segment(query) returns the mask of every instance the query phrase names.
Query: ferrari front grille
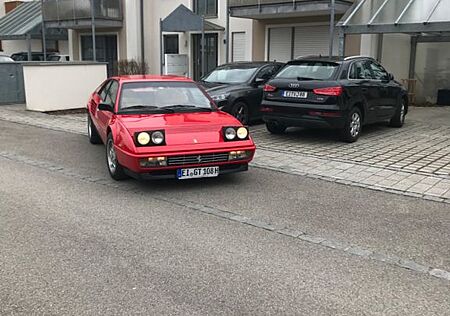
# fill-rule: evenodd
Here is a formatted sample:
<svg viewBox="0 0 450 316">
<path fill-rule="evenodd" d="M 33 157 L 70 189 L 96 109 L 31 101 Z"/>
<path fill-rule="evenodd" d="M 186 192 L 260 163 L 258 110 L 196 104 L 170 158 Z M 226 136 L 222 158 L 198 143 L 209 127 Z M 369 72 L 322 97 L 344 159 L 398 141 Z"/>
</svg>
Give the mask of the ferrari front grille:
<svg viewBox="0 0 450 316">
<path fill-rule="evenodd" d="M 229 153 L 227 152 L 225 153 L 200 154 L 198 155 L 188 155 L 174 156 L 168 157 L 168 165 L 171 166 L 194 165 L 202 164 L 206 164 L 222 162 L 227 162 L 229 159 Z"/>
</svg>

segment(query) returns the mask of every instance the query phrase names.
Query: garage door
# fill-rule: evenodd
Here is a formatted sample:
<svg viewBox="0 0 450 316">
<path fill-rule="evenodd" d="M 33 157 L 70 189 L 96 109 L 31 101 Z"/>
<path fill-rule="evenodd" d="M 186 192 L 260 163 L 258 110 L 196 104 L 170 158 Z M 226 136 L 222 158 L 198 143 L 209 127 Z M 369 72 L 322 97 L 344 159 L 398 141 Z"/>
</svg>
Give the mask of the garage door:
<svg viewBox="0 0 450 316">
<path fill-rule="evenodd" d="M 269 54 L 268 59 L 271 61 L 275 61 L 286 62 L 292 59 L 292 37 L 293 27 L 284 27 L 280 28 L 269 28 Z"/>
<path fill-rule="evenodd" d="M 307 26 L 295 27 L 294 34 L 294 59 L 300 56 L 311 55 L 323 55 L 327 56 L 329 53 L 329 26 L 323 25 L 325 26 Z M 338 52 L 339 43 L 338 40 L 337 32 L 335 32 L 334 45 L 334 54 L 336 55 Z"/>
<path fill-rule="evenodd" d="M 319 26 L 305 26 L 291 27 L 269 28 L 269 50 L 268 59 L 285 62 L 300 56 L 311 55 L 329 55 L 329 26 L 325 25 Z M 335 31 L 334 48 L 334 54 L 337 55 L 339 45 L 337 33 Z M 294 43 L 292 40 L 294 37 Z"/>
<path fill-rule="evenodd" d="M 244 61 L 246 60 L 245 56 L 246 48 L 245 36 L 245 32 L 235 32 L 233 33 L 232 34 L 232 61 L 235 62 L 240 61 Z"/>
</svg>

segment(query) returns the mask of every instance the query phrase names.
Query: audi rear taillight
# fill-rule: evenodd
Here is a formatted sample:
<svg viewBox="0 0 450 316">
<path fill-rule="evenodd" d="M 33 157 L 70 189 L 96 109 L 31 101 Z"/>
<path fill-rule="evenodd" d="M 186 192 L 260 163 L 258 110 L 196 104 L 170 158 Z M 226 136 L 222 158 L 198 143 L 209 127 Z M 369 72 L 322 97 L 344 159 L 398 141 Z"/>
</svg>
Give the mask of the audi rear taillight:
<svg viewBox="0 0 450 316">
<path fill-rule="evenodd" d="M 314 89 L 313 92 L 317 95 L 336 96 L 340 96 L 343 92 L 343 88 L 340 86 L 335 86 L 337 87 L 332 87 L 320 88 Z"/>
<path fill-rule="evenodd" d="M 266 92 L 274 92 L 277 88 L 268 84 L 266 84 L 263 89 L 265 93 Z"/>
</svg>

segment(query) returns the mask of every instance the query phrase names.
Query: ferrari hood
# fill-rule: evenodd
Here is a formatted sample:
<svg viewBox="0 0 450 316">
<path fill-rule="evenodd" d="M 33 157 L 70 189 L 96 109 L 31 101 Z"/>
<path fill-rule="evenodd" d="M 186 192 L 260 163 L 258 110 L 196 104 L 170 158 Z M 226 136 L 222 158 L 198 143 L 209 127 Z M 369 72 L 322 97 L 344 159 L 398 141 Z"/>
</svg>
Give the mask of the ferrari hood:
<svg viewBox="0 0 450 316">
<path fill-rule="evenodd" d="M 197 144 L 216 143 L 222 141 L 222 128 L 228 126 L 239 126 L 240 124 L 236 119 L 228 114 L 221 112 L 199 112 L 197 113 L 187 113 L 140 115 L 121 115 L 119 119 L 132 136 L 139 132 L 161 130 L 165 131 L 167 145 L 186 145 Z"/>
</svg>

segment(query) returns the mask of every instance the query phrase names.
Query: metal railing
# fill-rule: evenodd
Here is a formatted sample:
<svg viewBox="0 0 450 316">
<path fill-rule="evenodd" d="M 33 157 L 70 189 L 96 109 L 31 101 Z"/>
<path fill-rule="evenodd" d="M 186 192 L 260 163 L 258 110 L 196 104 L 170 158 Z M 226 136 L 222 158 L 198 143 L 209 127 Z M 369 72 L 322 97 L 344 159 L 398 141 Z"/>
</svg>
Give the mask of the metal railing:
<svg viewBox="0 0 450 316">
<path fill-rule="evenodd" d="M 275 4 L 283 4 L 290 3 L 294 5 L 297 3 L 302 2 L 309 1 L 311 0 L 229 0 L 229 7 L 234 7 L 253 6 L 257 6 Z"/>
<path fill-rule="evenodd" d="M 301 3 L 310 2 L 316 2 L 313 0 L 229 0 L 229 7 L 240 7 L 253 6 L 257 6 L 259 7 L 265 5 L 290 4 L 294 6 Z M 344 0 L 347 2 L 354 2 L 354 0 Z M 325 2 L 322 0 L 320 1 L 316 1 L 319 2 Z"/>
<path fill-rule="evenodd" d="M 48 22 L 74 20 L 89 19 L 92 17 L 91 12 L 91 1 L 94 1 L 94 15 L 96 19 L 115 20 L 123 20 L 122 0 L 43 0 L 43 11 L 44 21 Z"/>
</svg>

